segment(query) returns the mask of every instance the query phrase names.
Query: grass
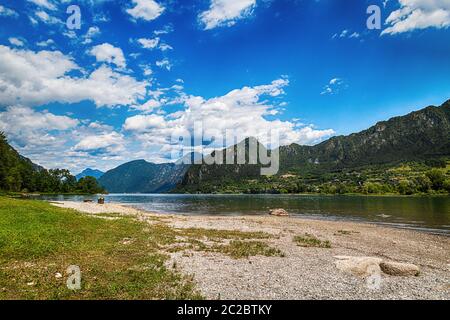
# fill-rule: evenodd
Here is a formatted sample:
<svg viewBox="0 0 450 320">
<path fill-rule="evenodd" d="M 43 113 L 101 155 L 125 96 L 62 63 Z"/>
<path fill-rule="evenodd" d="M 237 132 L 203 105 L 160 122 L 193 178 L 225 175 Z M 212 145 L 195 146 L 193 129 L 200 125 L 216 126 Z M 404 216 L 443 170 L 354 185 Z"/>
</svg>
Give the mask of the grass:
<svg viewBox="0 0 450 320">
<path fill-rule="evenodd" d="M 233 240 L 227 245 L 218 246 L 214 246 L 213 249 L 216 252 L 220 252 L 226 254 L 235 259 L 246 258 L 257 255 L 268 256 L 284 257 L 284 254 L 278 249 L 270 247 L 269 245 L 263 242 L 259 241 L 239 241 Z"/>
<path fill-rule="evenodd" d="M 283 256 L 282 252 L 261 241 L 274 237 L 268 233 L 192 228 L 181 229 L 172 227 L 160 220 L 156 220 L 152 223 L 138 222 L 132 217 L 112 213 L 93 216 L 82 214 L 70 209 L 58 208 L 41 201 L 12 199 L 0 196 L 0 300 L 9 299 L 202 299 L 196 290 L 192 279 L 182 275 L 174 265 L 168 268 L 169 253 L 175 251 L 198 251 L 222 253 L 236 259 L 258 255 L 269 256 Z M 80 291 L 70 291 L 66 285 L 66 268 L 72 264 L 80 267 L 82 275 L 82 286 Z M 59 272 L 63 277 L 55 277 Z"/>
<path fill-rule="evenodd" d="M 198 228 L 188 228 L 184 229 L 173 229 L 173 233 L 178 240 L 175 245 L 167 249 L 171 252 L 184 251 L 194 251 L 215 252 L 227 255 L 235 259 L 246 258 L 257 255 L 268 256 L 277 256 L 281 257 L 285 255 L 279 250 L 270 246 L 264 242 L 254 240 L 259 240 L 272 238 L 273 236 L 267 233 L 261 232 L 246 232 L 230 230 L 202 229 Z"/>
<path fill-rule="evenodd" d="M 167 268 L 164 264 L 168 258 L 157 249 L 172 239 L 166 237 L 164 229 L 159 226 L 146 225 L 147 233 L 142 224 L 130 219 L 121 219 L 113 220 L 97 219 L 76 212 L 72 210 L 53 207 L 44 202 L 25 200 L 17 200 L 0 197 L 0 299 L 201 299 L 191 280 L 183 276 L 175 270 Z M 82 288 L 78 291 L 69 291 L 65 284 L 66 276 L 65 271 L 69 265 L 78 265 L 82 273 Z M 59 280 L 55 277 L 55 273 L 61 273 L 64 277 Z M 125 243 L 123 239 L 134 239 Z"/>
<path fill-rule="evenodd" d="M 295 236 L 293 240 L 298 246 L 305 247 L 328 248 L 331 248 L 331 244 L 330 241 L 326 240 L 325 241 L 321 240 L 314 236 L 306 233 L 305 235 L 301 236 Z"/>
<path fill-rule="evenodd" d="M 270 234 L 262 232 L 245 232 L 234 230 L 222 230 L 212 229 L 190 228 L 184 229 L 177 229 L 179 235 L 191 238 L 200 239 L 206 239 L 210 241 L 220 241 L 225 239 L 229 240 L 238 239 L 244 240 L 253 239 L 267 239 L 272 238 Z"/>
</svg>

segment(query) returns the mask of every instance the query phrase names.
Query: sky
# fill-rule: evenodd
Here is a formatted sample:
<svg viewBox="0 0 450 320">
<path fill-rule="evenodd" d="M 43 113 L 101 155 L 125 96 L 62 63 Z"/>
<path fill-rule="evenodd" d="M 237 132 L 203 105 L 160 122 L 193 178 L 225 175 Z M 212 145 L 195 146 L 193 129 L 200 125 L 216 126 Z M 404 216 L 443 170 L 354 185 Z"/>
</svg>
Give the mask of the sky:
<svg viewBox="0 0 450 320">
<path fill-rule="evenodd" d="M 450 0 L 442 0 L 113 0 L 0 0 L 0 129 L 20 153 L 46 168 L 67 168 L 75 174 L 88 167 L 107 170 L 128 161 L 140 159 L 158 163 L 173 161 L 183 148 L 176 140 L 181 135 L 208 131 L 207 138 L 232 129 L 244 136 L 254 136 L 269 145 L 264 132 L 278 130 L 281 145 L 291 144 L 314 145 L 335 135 L 345 135 L 363 130 L 380 121 L 432 105 L 439 105 L 450 98 Z M 206 153 L 224 146 L 220 139 L 201 138 L 194 150 Z M 379 17 L 380 25 L 370 29 L 367 22 Z M 380 15 L 375 17 L 368 7 L 378 5 Z"/>
</svg>

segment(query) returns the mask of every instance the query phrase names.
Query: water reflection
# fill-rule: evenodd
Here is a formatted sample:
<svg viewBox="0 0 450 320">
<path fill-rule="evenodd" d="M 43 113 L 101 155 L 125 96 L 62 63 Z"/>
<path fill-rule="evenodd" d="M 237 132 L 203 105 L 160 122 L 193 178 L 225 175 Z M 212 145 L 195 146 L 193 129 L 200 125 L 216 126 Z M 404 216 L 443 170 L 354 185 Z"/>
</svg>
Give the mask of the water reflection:
<svg viewBox="0 0 450 320">
<path fill-rule="evenodd" d="M 172 195 L 150 194 L 112 194 L 105 196 L 106 202 L 120 202 L 153 212 L 198 215 L 256 215 L 267 214 L 270 209 L 277 208 L 284 208 L 292 214 L 309 218 L 356 220 L 370 221 L 385 224 L 393 224 L 400 227 L 424 229 L 431 231 L 435 230 L 441 233 L 450 234 L 450 197 L 390 197 L 356 196 L 327 196 L 305 195 Z M 55 196 L 40 196 L 41 199 L 57 201 L 69 200 L 74 201 L 82 201 L 89 198 L 96 202 L 97 197 L 53 195 Z"/>
</svg>

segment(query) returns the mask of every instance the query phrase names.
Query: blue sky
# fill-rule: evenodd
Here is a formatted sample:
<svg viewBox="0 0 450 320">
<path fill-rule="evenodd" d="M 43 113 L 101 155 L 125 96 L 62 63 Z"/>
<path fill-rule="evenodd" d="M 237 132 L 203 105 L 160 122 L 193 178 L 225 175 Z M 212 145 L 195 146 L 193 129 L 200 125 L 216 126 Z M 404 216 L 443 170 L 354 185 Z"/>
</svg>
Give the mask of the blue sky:
<svg viewBox="0 0 450 320">
<path fill-rule="evenodd" d="M 281 131 L 281 143 L 315 144 L 331 136 L 361 131 L 379 121 L 433 104 L 438 105 L 450 98 L 450 3 L 446 0 L 390 0 L 386 1 L 338 0 L 122 0 L 118 1 L 104 0 L 0 0 L 0 128 L 19 151 L 45 167 L 66 167 L 76 173 L 86 167 L 109 169 L 124 162 L 140 158 L 156 162 L 168 161 L 178 149 L 170 140 L 172 136 L 185 131 L 192 131 L 195 123 L 202 122 L 203 127 L 219 130 L 236 129 L 254 136 L 273 127 Z M 369 30 L 366 25 L 368 6 L 374 4 L 381 8 L 381 29 Z M 66 24 L 69 5 L 78 5 L 81 11 L 81 30 L 69 30 Z M 212 143 L 202 151 L 207 152 L 220 145 Z"/>
</svg>

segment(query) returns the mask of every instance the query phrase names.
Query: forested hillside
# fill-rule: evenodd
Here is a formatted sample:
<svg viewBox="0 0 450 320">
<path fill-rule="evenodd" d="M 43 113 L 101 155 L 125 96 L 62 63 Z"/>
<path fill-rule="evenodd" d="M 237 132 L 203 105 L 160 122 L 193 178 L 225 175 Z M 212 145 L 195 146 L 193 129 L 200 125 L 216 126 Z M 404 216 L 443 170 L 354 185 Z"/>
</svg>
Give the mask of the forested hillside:
<svg viewBox="0 0 450 320">
<path fill-rule="evenodd" d="M 450 176 L 448 162 L 450 158 L 450 100 L 439 107 L 433 106 L 379 123 L 367 130 L 347 136 L 334 137 L 315 146 L 303 146 L 296 144 L 280 147 L 280 170 L 277 175 L 270 177 L 260 176 L 259 165 L 192 165 L 175 192 L 198 192 L 291 193 L 312 192 L 335 193 L 401 193 L 401 194 L 450 192 Z"/>
<path fill-rule="evenodd" d="M 78 181 L 68 170 L 62 169 L 56 169 L 48 170 L 35 164 L 28 159 L 20 155 L 14 148 L 9 145 L 5 135 L 0 132 L 0 191 L 13 192 L 34 192 L 57 193 L 99 193 L 105 191 L 98 184 L 95 178 L 91 177 L 82 178 Z"/>
</svg>

